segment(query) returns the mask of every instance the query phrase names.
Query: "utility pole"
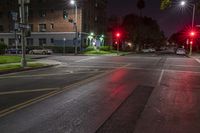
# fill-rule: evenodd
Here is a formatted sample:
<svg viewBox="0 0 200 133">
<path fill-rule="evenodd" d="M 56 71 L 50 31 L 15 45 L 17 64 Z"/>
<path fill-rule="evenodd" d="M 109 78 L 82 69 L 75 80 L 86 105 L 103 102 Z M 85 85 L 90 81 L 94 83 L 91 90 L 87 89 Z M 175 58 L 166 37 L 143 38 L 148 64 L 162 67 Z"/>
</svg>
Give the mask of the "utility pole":
<svg viewBox="0 0 200 133">
<path fill-rule="evenodd" d="M 70 0 L 70 4 L 73 5 L 74 5 L 75 9 L 75 20 L 73 21 L 75 32 L 75 40 L 74 38 L 75 42 L 75 54 L 76 56 L 78 52 L 77 48 L 78 38 L 78 29 L 77 25 L 78 17 L 78 12 L 77 1 L 75 0 Z"/>
<path fill-rule="evenodd" d="M 30 2 L 30 0 L 18 0 L 19 6 L 20 20 L 20 24 L 23 25 L 27 25 L 28 21 L 28 5 Z M 21 65 L 23 68 L 27 66 L 26 57 L 26 42 L 25 38 L 26 40 L 25 33 L 26 35 L 26 30 L 23 26 L 21 29 L 21 40 L 22 52 Z"/>
<path fill-rule="evenodd" d="M 77 3 L 74 4 L 75 8 L 75 20 L 74 24 L 75 28 L 75 36 L 76 40 L 75 45 L 75 54 L 76 56 L 78 52 L 77 48 L 78 38 L 78 29 L 77 25 L 78 17 L 77 19 L 78 15 Z"/>
</svg>

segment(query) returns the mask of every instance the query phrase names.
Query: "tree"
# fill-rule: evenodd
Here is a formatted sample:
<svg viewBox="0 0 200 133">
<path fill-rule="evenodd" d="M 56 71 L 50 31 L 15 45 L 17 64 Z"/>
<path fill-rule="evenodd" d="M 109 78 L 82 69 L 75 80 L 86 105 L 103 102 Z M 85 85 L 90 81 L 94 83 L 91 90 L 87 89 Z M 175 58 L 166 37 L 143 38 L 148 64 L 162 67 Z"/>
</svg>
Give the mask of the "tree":
<svg viewBox="0 0 200 133">
<path fill-rule="evenodd" d="M 173 0 L 161 0 L 161 7 L 160 5 L 161 10 L 167 9 L 166 8 L 171 6 Z M 197 5 L 197 10 L 200 11 L 200 0 L 197 0 L 195 1 Z"/>
<path fill-rule="evenodd" d="M 142 11 L 145 7 L 145 1 L 143 0 L 138 0 L 137 3 L 137 7 L 140 11 L 140 18 L 142 15 Z"/>
<path fill-rule="evenodd" d="M 159 26 L 156 20 L 151 19 L 153 18 L 147 17 L 142 17 L 142 18 L 134 14 L 130 14 L 126 16 L 125 15 L 122 25 L 123 29 L 124 28 L 126 35 L 126 41 L 131 42 L 134 44 L 136 44 L 136 50 L 147 47 L 154 47 L 156 48 L 161 46 L 165 40 L 164 33 L 161 31 Z"/>
<path fill-rule="evenodd" d="M 160 6 L 161 10 L 163 10 L 171 5 L 172 1 L 173 0 L 161 0 L 161 8 Z"/>
<path fill-rule="evenodd" d="M 0 55 L 3 54 L 5 54 L 5 51 L 7 47 L 7 45 L 3 44 L 5 43 L 0 42 Z"/>
</svg>

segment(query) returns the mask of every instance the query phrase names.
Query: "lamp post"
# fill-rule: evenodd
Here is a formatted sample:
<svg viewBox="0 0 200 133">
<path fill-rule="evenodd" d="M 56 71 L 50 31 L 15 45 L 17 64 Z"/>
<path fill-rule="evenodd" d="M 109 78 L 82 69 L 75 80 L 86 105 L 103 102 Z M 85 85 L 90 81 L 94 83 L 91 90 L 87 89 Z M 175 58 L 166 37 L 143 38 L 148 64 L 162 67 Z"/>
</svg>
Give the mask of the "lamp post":
<svg viewBox="0 0 200 133">
<path fill-rule="evenodd" d="M 193 8 L 192 21 L 192 30 L 194 30 L 194 25 L 195 17 L 196 5 L 194 4 L 192 4 Z M 194 43 L 190 43 L 190 47 L 189 56 L 193 55 L 192 54 L 192 44 Z M 187 4 L 186 1 L 182 1 L 181 0 L 180 5 L 183 7 Z"/>
<path fill-rule="evenodd" d="M 71 0 L 70 3 L 72 5 L 74 5 L 75 9 L 75 20 L 73 24 L 74 24 L 75 34 L 75 42 L 76 40 L 75 45 L 75 55 L 77 55 L 77 49 L 78 35 L 77 23 L 78 19 L 78 13 L 77 2 L 75 0 Z"/>
</svg>

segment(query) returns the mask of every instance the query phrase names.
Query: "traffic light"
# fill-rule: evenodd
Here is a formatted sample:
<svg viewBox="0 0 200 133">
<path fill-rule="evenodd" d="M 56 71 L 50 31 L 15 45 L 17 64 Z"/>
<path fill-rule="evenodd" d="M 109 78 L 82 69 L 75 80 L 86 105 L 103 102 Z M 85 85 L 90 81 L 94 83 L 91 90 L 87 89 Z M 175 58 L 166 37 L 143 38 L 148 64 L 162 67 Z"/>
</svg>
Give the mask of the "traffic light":
<svg viewBox="0 0 200 133">
<path fill-rule="evenodd" d="M 120 32 L 118 32 L 115 34 L 116 38 L 120 38 L 121 36 Z"/>
<path fill-rule="evenodd" d="M 195 31 L 191 31 L 190 33 L 190 37 L 194 37 L 196 34 L 196 32 Z"/>
<path fill-rule="evenodd" d="M 63 9 L 63 18 L 65 21 L 68 17 L 68 14 L 66 9 Z"/>
</svg>

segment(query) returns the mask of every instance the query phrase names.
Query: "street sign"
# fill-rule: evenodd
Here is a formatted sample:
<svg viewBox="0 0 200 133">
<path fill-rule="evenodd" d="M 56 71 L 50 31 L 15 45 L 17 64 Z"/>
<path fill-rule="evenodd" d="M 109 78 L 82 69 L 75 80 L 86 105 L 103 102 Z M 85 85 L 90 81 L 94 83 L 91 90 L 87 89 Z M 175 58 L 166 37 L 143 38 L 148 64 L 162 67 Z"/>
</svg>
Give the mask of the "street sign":
<svg viewBox="0 0 200 133">
<path fill-rule="evenodd" d="M 19 28 L 24 29 L 30 29 L 30 25 L 26 24 L 24 24 L 20 23 L 19 26 Z"/>
<path fill-rule="evenodd" d="M 19 28 L 19 23 L 15 23 L 14 26 L 14 30 L 18 30 Z"/>
<path fill-rule="evenodd" d="M 12 18 L 13 21 L 17 21 L 18 19 L 18 13 L 16 12 L 11 12 Z"/>
</svg>

